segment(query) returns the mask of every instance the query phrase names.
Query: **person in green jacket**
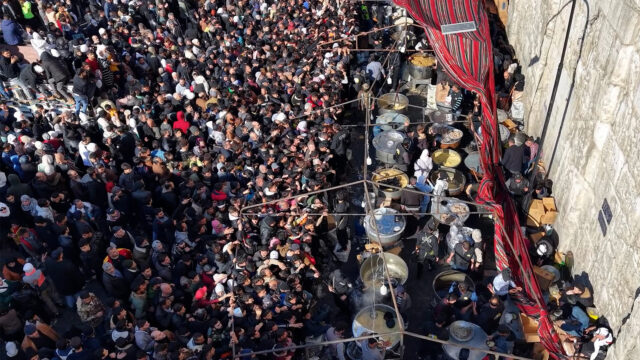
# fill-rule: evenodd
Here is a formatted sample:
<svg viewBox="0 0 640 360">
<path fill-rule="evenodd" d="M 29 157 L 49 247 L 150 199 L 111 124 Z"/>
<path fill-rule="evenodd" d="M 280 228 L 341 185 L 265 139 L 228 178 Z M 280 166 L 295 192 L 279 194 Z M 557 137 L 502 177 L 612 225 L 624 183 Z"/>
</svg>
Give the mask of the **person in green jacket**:
<svg viewBox="0 0 640 360">
<path fill-rule="evenodd" d="M 37 24 L 35 16 L 32 11 L 32 3 L 28 0 L 22 0 L 20 1 L 22 14 L 25 20 L 26 25 L 27 25 L 33 28 L 37 25 Z"/>
</svg>

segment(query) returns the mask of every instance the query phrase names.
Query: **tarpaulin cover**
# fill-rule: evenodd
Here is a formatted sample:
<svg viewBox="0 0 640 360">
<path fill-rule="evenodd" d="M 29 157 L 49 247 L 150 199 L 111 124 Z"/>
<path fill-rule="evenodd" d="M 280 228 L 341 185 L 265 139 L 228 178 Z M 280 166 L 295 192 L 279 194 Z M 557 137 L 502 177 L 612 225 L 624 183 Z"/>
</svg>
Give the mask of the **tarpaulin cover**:
<svg viewBox="0 0 640 360">
<path fill-rule="evenodd" d="M 427 37 L 434 50 L 440 64 L 452 81 L 467 89 L 477 93 L 482 107 L 482 120 L 481 125 L 483 140 L 480 144 L 481 164 L 484 175 L 479 188 L 478 201 L 490 207 L 493 213 L 495 222 L 495 250 L 497 269 L 510 268 L 517 283 L 525 291 L 516 299 L 519 308 L 524 313 L 539 320 L 538 332 L 543 345 L 555 359 L 562 359 L 566 357 L 560 344 L 559 338 L 549 318 L 543 297 L 536 280 L 528 253 L 527 241 L 522 234 L 515 205 L 505 188 L 503 174 L 499 163 L 501 152 L 497 119 L 492 48 L 488 18 L 482 2 L 478 0 L 393 0 L 399 5 L 405 8 L 420 25 L 424 26 Z M 463 33 L 444 35 L 441 30 L 441 25 L 471 22 L 475 23 L 477 30 Z M 518 265 L 517 257 L 523 266 Z"/>
</svg>

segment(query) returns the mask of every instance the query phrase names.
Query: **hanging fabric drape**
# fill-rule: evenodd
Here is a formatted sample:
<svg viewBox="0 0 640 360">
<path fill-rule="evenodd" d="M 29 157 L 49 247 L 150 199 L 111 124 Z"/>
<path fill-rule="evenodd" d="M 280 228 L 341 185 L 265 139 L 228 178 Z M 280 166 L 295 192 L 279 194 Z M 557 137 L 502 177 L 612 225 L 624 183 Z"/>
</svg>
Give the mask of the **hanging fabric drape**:
<svg viewBox="0 0 640 360">
<path fill-rule="evenodd" d="M 496 222 L 494 240 L 497 269 L 510 268 L 517 283 L 523 288 L 524 292 L 517 302 L 521 312 L 539 320 L 538 332 L 543 345 L 555 359 L 565 359 L 559 338 L 548 315 L 542 295 L 536 280 L 528 253 L 528 243 L 521 231 L 515 205 L 505 188 L 503 175 L 499 162 L 501 154 L 498 125 L 496 113 L 495 90 L 492 46 L 488 18 L 481 0 L 393 0 L 399 5 L 405 8 L 425 29 L 426 35 L 436 54 L 439 63 L 453 82 L 477 94 L 482 108 L 482 118 L 481 125 L 482 139 L 480 143 L 481 165 L 484 175 L 479 187 L 477 201 L 491 208 Z M 441 25 L 454 24 L 474 21 L 476 31 L 444 35 L 441 30 Z"/>
</svg>

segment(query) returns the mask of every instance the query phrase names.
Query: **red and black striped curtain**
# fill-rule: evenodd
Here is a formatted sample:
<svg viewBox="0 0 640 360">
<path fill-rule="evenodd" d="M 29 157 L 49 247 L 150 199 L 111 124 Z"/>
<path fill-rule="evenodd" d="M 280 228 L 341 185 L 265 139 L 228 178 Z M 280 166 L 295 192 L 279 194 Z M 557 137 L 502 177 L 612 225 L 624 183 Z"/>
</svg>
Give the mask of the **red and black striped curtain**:
<svg viewBox="0 0 640 360">
<path fill-rule="evenodd" d="M 502 269 L 508 267 L 512 270 L 514 278 L 524 291 L 517 301 L 520 310 L 526 314 L 539 320 L 539 334 L 543 345 L 556 360 L 565 358 L 559 339 L 548 316 L 547 310 L 528 255 L 527 241 L 522 234 L 515 205 L 505 188 L 502 170 L 498 164 L 501 154 L 496 108 L 492 46 L 488 18 L 481 0 L 393 0 L 399 5 L 405 8 L 419 24 L 423 26 L 440 64 L 452 81 L 464 88 L 477 93 L 482 107 L 482 139 L 480 143 L 481 163 L 484 175 L 479 188 L 478 202 L 488 205 L 492 210 L 496 222 L 494 243 L 497 268 Z M 441 32 L 441 25 L 453 24 L 474 21 L 477 31 L 445 35 Z M 522 268 L 516 259 L 520 259 Z"/>
</svg>

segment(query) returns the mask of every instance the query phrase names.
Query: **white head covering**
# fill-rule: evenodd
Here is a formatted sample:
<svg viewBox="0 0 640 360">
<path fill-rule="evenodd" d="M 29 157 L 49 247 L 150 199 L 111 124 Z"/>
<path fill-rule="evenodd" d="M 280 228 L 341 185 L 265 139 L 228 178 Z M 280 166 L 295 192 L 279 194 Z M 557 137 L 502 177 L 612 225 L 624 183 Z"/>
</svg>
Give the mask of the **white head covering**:
<svg viewBox="0 0 640 360">
<path fill-rule="evenodd" d="M 221 283 L 220 283 L 215 286 L 215 292 L 216 294 L 223 293 L 225 292 L 224 285 Z"/>
<path fill-rule="evenodd" d="M 0 217 L 8 217 L 10 214 L 10 210 L 8 206 L 4 203 L 0 202 Z M 0 292 L 2 292 L 1 290 Z"/>
<path fill-rule="evenodd" d="M 5 348 L 7 356 L 12 357 L 16 357 L 14 356 L 18 355 L 18 350 L 15 342 L 8 342 L 5 344 Z"/>
<path fill-rule="evenodd" d="M 98 45 L 96 51 L 97 58 L 104 59 L 106 58 L 106 46 L 104 45 Z"/>
<path fill-rule="evenodd" d="M 482 234 L 480 230 L 478 229 L 474 229 L 472 232 L 471 236 L 474 241 L 475 242 L 477 243 L 482 242 Z"/>
<path fill-rule="evenodd" d="M 220 283 L 226 281 L 227 277 L 227 275 L 225 274 L 214 274 L 213 277 L 214 282 L 216 283 Z"/>
<path fill-rule="evenodd" d="M 48 176 L 52 175 L 55 171 L 55 170 L 54 166 L 48 164 L 44 166 L 43 172 Z"/>
<path fill-rule="evenodd" d="M 433 167 L 433 160 L 429 155 L 429 151 L 426 149 L 424 149 L 421 154 L 420 158 L 416 162 L 414 165 L 414 177 L 419 178 L 422 176 L 426 178 L 429 174 Z"/>
</svg>

